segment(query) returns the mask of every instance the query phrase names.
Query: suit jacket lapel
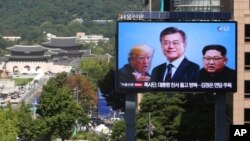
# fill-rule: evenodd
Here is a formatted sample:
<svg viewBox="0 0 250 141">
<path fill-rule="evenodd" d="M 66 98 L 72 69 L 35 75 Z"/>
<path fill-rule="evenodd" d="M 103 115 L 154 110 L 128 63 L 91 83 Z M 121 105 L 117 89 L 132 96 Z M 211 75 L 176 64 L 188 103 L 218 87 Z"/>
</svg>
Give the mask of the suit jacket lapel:
<svg viewBox="0 0 250 141">
<path fill-rule="evenodd" d="M 185 57 L 177 69 L 172 78 L 173 81 L 178 80 L 182 80 L 183 75 L 185 74 L 185 69 L 187 65 L 188 67 L 189 62 Z"/>
</svg>

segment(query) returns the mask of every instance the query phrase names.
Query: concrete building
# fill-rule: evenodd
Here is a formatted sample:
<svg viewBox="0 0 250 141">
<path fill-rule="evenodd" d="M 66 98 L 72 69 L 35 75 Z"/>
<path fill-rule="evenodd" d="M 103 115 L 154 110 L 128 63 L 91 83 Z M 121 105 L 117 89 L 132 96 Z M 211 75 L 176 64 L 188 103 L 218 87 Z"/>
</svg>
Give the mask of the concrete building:
<svg viewBox="0 0 250 141">
<path fill-rule="evenodd" d="M 234 101 L 233 106 L 233 124 L 237 124 L 241 125 L 246 124 L 250 125 L 250 70 L 250 39 L 250 1 L 248 0 L 234 0 L 233 12 L 234 20 L 236 20 L 238 24 L 238 89 L 237 93 L 234 94 L 233 101 Z"/>
<path fill-rule="evenodd" d="M 8 48 L 6 49 L 10 51 L 10 54 L 6 55 L 7 61 L 1 63 L 2 67 L 1 66 L 1 70 L 5 64 L 7 70 L 11 75 L 30 74 L 38 74 L 41 70 L 45 73 L 55 73 L 64 72 L 62 71 L 68 72 L 71 70 L 71 66 L 67 65 L 63 65 L 59 64 L 54 60 L 56 55 L 55 53 L 51 55 L 49 55 L 45 52 L 47 52 L 50 50 L 46 48 L 39 45 L 26 46 L 22 45 L 16 45 Z"/>
<path fill-rule="evenodd" d="M 250 41 L 250 0 L 170 0 L 169 2 L 165 0 L 164 3 L 164 11 L 173 12 L 203 12 L 207 13 L 212 12 L 226 12 L 231 16 L 230 20 L 237 21 L 237 60 L 238 58 L 237 67 L 237 92 L 233 94 L 232 110 L 233 114 L 232 120 L 232 124 L 239 125 L 250 124 L 250 64 L 250 47 L 249 49 Z M 160 11 L 161 5 L 160 0 L 145 0 L 145 10 L 150 12 L 150 7 L 152 11 Z"/>
<path fill-rule="evenodd" d="M 109 38 L 104 38 L 103 35 L 87 35 L 83 32 L 78 32 L 77 34 L 76 32 L 76 37 L 79 43 L 91 43 L 98 44 L 98 42 L 108 42 L 109 40 Z"/>
<path fill-rule="evenodd" d="M 12 41 L 16 41 L 21 39 L 21 37 L 19 36 L 3 36 L 2 38 L 6 40 Z"/>
</svg>

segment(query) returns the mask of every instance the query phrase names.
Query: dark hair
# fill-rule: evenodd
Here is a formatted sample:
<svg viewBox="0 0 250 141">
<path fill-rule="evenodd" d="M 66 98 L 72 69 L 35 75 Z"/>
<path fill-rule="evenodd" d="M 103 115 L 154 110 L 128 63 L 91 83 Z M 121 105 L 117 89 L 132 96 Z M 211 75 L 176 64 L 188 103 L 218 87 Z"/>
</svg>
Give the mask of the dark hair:
<svg viewBox="0 0 250 141">
<path fill-rule="evenodd" d="M 162 37 L 166 35 L 168 35 L 176 33 L 180 33 L 183 39 L 183 42 L 186 42 L 186 35 L 184 31 L 182 30 L 177 29 L 179 28 L 173 27 L 167 27 L 169 28 L 165 28 L 160 34 L 160 43 L 162 41 Z"/>
<path fill-rule="evenodd" d="M 202 53 L 204 56 L 205 54 L 208 50 L 216 50 L 222 53 L 220 54 L 223 56 L 225 56 L 227 52 L 225 47 L 221 45 L 215 44 L 211 45 L 208 45 L 203 48 Z"/>
</svg>

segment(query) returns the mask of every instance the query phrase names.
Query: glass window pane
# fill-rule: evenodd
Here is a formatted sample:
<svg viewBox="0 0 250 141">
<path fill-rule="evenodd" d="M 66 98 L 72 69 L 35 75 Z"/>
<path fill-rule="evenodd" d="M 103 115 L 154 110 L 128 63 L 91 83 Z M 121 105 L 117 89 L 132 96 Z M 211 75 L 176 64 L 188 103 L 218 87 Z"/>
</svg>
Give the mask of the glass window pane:
<svg viewBox="0 0 250 141">
<path fill-rule="evenodd" d="M 245 112 L 244 115 L 244 121 L 249 122 L 250 120 L 250 109 L 245 109 L 244 112 Z"/>
<path fill-rule="evenodd" d="M 250 24 L 246 24 L 245 27 L 245 42 L 250 42 Z"/>
<path fill-rule="evenodd" d="M 245 70 L 250 70 L 250 52 L 246 52 L 245 55 Z"/>
</svg>

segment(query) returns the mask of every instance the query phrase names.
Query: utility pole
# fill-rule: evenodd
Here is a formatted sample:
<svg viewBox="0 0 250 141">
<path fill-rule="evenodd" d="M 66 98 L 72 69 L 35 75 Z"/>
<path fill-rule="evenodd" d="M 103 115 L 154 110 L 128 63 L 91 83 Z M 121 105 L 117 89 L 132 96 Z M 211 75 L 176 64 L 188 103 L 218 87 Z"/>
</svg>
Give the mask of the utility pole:
<svg viewBox="0 0 250 141">
<path fill-rule="evenodd" d="M 76 102 L 79 103 L 79 98 L 78 97 L 79 91 L 78 84 L 74 89 L 75 96 L 76 98 Z"/>
<path fill-rule="evenodd" d="M 149 112 L 148 117 L 148 123 L 147 127 L 148 133 L 148 141 L 152 140 L 151 139 L 151 135 L 153 135 L 153 131 L 155 128 L 155 127 L 151 122 L 151 115 Z"/>
<path fill-rule="evenodd" d="M 152 9 L 152 0 L 149 0 L 149 10 L 151 13 Z"/>
<path fill-rule="evenodd" d="M 148 128 L 147 126 L 148 130 L 147 128 L 148 132 L 148 141 L 150 141 L 150 137 L 151 131 L 150 127 L 151 125 L 151 120 L 150 122 L 151 118 L 150 120 L 151 116 L 150 118 L 151 114 L 149 112 L 148 117 Z"/>
</svg>

